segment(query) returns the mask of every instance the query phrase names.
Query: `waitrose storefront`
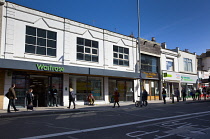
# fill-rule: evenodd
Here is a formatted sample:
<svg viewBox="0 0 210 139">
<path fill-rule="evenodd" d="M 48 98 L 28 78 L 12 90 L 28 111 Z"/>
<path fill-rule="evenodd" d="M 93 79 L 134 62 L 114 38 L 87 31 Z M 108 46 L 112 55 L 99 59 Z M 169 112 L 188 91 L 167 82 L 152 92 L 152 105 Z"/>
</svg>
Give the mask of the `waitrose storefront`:
<svg viewBox="0 0 210 139">
<path fill-rule="evenodd" d="M 1 80 L 3 81 L 0 86 L 1 93 L 0 96 L 1 101 L 0 105 L 0 109 L 6 109 L 8 104 L 8 100 L 4 96 L 13 82 L 16 84 L 15 90 L 18 98 L 16 102 L 16 106 L 25 107 L 26 103 L 25 94 L 29 88 L 33 88 L 35 97 L 34 101 L 34 105 L 40 107 L 45 107 L 50 106 L 51 102 L 49 96 L 49 91 L 54 85 L 58 91 L 58 104 L 61 106 L 67 106 L 68 104 L 69 87 L 71 87 L 76 91 L 77 95 L 76 99 L 77 103 L 84 104 L 83 100 L 87 94 L 91 92 L 99 103 L 109 103 L 110 100 L 109 95 L 109 81 L 113 78 L 123 82 L 125 87 L 123 87 L 123 92 L 125 96 L 124 101 L 132 101 L 134 94 L 126 90 L 134 90 L 133 82 L 139 74 L 129 72 L 113 71 L 109 70 L 97 69 L 84 67 L 70 66 L 54 64 L 43 63 L 23 61 L 12 60 L 4 59 L 0 59 L 0 68 Z"/>
</svg>

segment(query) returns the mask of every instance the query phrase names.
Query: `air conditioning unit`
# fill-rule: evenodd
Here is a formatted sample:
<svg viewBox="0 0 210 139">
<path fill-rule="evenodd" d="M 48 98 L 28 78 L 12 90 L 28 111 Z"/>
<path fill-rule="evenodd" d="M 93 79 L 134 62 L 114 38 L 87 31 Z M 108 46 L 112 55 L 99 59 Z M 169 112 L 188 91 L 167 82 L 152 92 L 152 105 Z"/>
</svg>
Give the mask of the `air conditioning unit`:
<svg viewBox="0 0 210 139">
<path fill-rule="evenodd" d="M 0 5 L 4 5 L 5 1 L 6 0 L 0 0 Z"/>
</svg>

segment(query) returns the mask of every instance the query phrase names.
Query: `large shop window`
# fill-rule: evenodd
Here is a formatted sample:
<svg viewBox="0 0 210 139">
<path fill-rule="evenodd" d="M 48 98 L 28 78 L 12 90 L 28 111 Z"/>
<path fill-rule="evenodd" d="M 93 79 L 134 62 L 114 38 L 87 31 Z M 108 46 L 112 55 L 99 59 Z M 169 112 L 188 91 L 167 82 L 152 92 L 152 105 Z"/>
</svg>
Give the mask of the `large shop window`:
<svg viewBox="0 0 210 139">
<path fill-rule="evenodd" d="M 133 101 L 133 93 L 134 95 L 133 88 L 134 88 L 133 81 L 125 80 L 121 80 L 109 79 L 109 98 L 111 102 L 111 99 L 113 96 L 115 89 L 116 88 L 118 88 L 118 90 L 120 94 L 120 101 Z"/>
<path fill-rule="evenodd" d="M 98 43 L 97 41 L 87 40 L 89 39 L 79 38 L 78 36 L 77 41 L 77 60 L 82 60 L 94 62 L 98 62 L 98 55 L 99 57 L 98 50 Z"/>
<path fill-rule="evenodd" d="M 73 88 L 76 93 L 76 100 L 85 100 L 90 92 L 91 93 L 92 93 L 96 101 L 97 100 L 104 100 L 103 85 L 103 79 L 102 77 L 98 77 L 82 76 L 70 76 L 70 83 L 69 87 L 72 88 Z"/>
<path fill-rule="evenodd" d="M 129 49 L 127 48 L 125 48 L 117 46 L 114 45 L 113 48 L 113 64 L 116 65 L 129 66 Z"/>
<path fill-rule="evenodd" d="M 56 56 L 57 33 L 55 32 L 50 31 L 38 28 L 27 26 L 26 25 L 26 30 L 25 47 L 25 52 L 28 53 L 36 54 L 40 55 L 55 56 Z"/>
<path fill-rule="evenodd" d="M 141 58 L 141 65 L 142 71 L 149 72 L 157 73 L 157 58 L 155 57 L 150 56 L 146 55 L 142 55 Z"/>
<path fill-rule="evenodd" d="M 187 58 L 183 58 L 184 66 L 184 70 L 187 71 L 193 72 L 192 65 L 192 59 Z"/>
</svg>

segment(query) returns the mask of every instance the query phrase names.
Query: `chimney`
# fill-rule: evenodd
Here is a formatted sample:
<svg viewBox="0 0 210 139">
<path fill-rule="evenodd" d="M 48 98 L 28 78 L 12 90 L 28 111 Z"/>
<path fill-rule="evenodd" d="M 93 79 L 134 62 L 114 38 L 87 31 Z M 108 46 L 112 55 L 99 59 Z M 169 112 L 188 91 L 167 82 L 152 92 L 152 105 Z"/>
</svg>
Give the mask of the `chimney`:
<svg viewBox="0 0 210 139">
<path fill-rule="evenodd" d="M 156 42 L 155 37 L 152 37 L 151 41 Z"/>
<path fill-rule="evenodd" d="M 163 42 L 162 44 L 161 42 L 161 46 L 164 50 L 165 49 L 167 48 L 166 43 L 167 42 Z"/>
<path fill-rule="evenodd" d="M 189 52 L 189 49 L 186 49 L 183 51 L 188 52 Z"/>
<path fill-rule="evenodd" d="M 5 1 L 6 0 L 0 0 L 0 5 L 4 5 Z"/>
</svg>

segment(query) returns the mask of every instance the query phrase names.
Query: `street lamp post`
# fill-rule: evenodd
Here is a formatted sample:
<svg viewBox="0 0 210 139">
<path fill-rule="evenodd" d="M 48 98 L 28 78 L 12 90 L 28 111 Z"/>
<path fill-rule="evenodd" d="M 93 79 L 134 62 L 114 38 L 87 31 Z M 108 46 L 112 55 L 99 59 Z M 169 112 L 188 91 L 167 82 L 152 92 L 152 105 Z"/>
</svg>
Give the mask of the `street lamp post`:
<svg viewBox="0 0 210 139">
<path fill-rule="evenodd" d="M 139 68 L 140 76 L 139 74 L 140 80 L 139 79 L 140 83 L 140 101 L 139 99 L 140 103 L 140 106 L 142 106 L 142 87 L 141 83 L 142 85 L 141 77 L 142 79 L 141 74 L 141 55 L 140 50 L 141 52 L 140 45 L 140 4 L 139 0 L 137 0 L 137 7 L 138 11 L 137 9 L 138 14 L 137 12 L 138 18 L 138 43 L 139 57 Z"/>
</svg>

